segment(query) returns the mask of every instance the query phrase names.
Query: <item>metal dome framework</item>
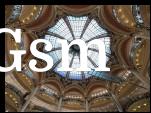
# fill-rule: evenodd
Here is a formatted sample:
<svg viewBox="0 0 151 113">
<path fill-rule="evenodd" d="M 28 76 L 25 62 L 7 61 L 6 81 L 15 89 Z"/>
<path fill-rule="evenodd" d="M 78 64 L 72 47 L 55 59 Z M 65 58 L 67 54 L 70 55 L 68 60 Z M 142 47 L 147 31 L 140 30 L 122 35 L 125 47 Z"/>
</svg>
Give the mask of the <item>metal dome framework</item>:
<svg viewBox="0 0 151 113">
<path fill-rule="evenodd" d="M 61 49 L 61 43 L 60 45 L 57 41 L 57 39 L 66 39 L 68 43 L 69 43 L 76 39 L 80 39 L 84 40 L 86 44 L 91 41 L 95 39 L 98 39 L 103 41 L 104 43 L 105 44 L 101 46 L 105 46 L 106 56 L 110 55 L 111 54 L 110 45 L 110 40 L 109 33 L 98 24 L 96 20 L 91 17 L 91 18 L 88 16 L 66 16 L 64 17 L 59 19 L 57 23 L 52 27 L 48 29 L 47 33 L 44 37 L 45 39 L 50 41 L 53 45 L 53 51 L 49 52 L 47 52 L 54 60 L 54 64 L 58 63 L 55 68 L 54 71 L 63 77 L 66 77 L 70 79 L 74 79 L 79 80 L 87 78 L 91 76 L 88 72 L 77 72 L 79 71 L 71 72 L 61 72 L 57 71 L 57 67 L 58 69 L 61 65 L 61 58 L 62 54 Z M 71 68 L 78 68 L 80 65 L 80 58 L 79 53 L 80 55 L 80 50 L 78 46 L 76 45 L 74 45 L 70 48 L 69 53 L 69 64 Z M 98 49 L 96 45 L 91 45 L 88 49 L 88 67 L 90 67 L 92 69 L 96 67 L 98 67 L 98 57 L 99 53 Z M 109 60 L 109 57 L 107 57 L 106 62 Z M 105 59 L 100 59 L 103 60 Z"/>
</svg>

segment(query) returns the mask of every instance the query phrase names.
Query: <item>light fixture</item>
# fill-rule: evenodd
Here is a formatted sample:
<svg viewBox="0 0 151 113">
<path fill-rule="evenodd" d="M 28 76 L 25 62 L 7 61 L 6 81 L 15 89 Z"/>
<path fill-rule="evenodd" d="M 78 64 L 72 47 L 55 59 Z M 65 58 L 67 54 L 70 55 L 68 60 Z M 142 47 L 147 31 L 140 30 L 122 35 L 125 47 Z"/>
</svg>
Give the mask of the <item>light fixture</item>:
<svg viewBox="0 0 151 113">
<path fill-rule="evenodd" d="M 9 96 L 12 97 L 11 93 Z"/>
<path fill-rule="evenodd" d="M 136 106 L 139 108 L 141 108 L 141 106 Z"/>
<path fill-rule="evenodd" d="M 137 57 L 140 55 L 137 53 L 136 56 Z"/>
<path fill-rule="evenodd" d="M 130 20 L 125 20 L 125 23 L 128 23 L 129 21 Z"/>
<path fill-rule="evenodd" d="M 148 104 L 145 103 L 142 105 L 146 106 Z"/>
<path fill-rule="evenodd" d="M 134 25 L 133 21 L 131 24 L 132 28 Z"/>
<path fill-rule="evenodd" d="M 121 17 L 122 19 L 126 17 L 125 16 L 124 13 Z"/>
<path fill-rule="evenodd" d="M 17 98 L 13 98 L 13 101 L 17 100 L 15 99 Z"/>
<path fill-rule="evenodd" d="M 34 15 L 32 11 L 31 16 L 33 16 Z"/>
<path fill-rule="evenodd" d="M 136 111 L 136 109 L 133 109 L 133 111 Z"/>
<path fill-rule="evenodd" d="M 27 21 L 28 20 L 31 18 L 27 17 Z"/>
<path fill-rule="evenodd" d="M 5 92 L 5 95 L 9 94 L 7 93 L 9 92 Z"/>
<path fill-rule="evenodd" d="M 37 10 L 37 8 L 38 7 L 34 6 L 34 10 Z"/>
<path fill-rule="evenodd" d="M 122 10 L 120 7 L 118 10 L 119 14 Z"/>
</svg>

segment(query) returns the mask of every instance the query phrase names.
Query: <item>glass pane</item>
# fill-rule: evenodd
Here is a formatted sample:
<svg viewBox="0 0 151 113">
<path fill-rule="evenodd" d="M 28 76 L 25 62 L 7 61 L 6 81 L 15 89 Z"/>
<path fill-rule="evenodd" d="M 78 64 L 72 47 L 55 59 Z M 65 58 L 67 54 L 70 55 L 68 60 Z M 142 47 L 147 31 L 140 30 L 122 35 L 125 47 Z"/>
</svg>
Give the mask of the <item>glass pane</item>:
<svg viewBox="0 0 151 113">
<path fill-rule="evenodd" d="M 95 38 L 97 37 L 108 32 L 99 26 L 99 25 L 96 20 L 92 19 L 93 20 L 89 19 L 90 22 L 88 26 L 84 25 L 87 23 L 89 17 L 87 16 L 78 17 L 72 16 L 67 16 L 67 21 L 63 21 L 65 20 L 62 18 L 58 21 L 54 27 L 51 28 L 47 31 L 51 33 L 49 35 L 45 35 L 45 39 L 49 40 L 54 48 L 62 47 L 61 46 L 61 44 L 57 42 L 57 38 L 58 39 L 61 37 L 69 41 L 73 41 L 74 38 L 73 38 L 71 34 L 74 34 L 75 38 L 79 39 L 83 31 L 83 37 L 80 38 L 85 41 L 97 39 Z M 93 69 L 95 68 L 94 64 L 98 66 L 98 57 L 99 53 L 97 45 L 90 45 L 88 52 L 88 56 L 91 60 L 92 58 L 93 63 L 89 60 L 87 58 L 87 64 L 89 68 Z M 77 52 L 79 52 L 74 50 L 78 48 L 74 48 L 74 46 L 69 53 L 69 65 L 71 62 L 73 58 L 72 66 L 71 64 L 71 68 L 75 68 L 75 69 L 80 67 L 80 59 L 79 57 L 80 51 L 79 54 L 75 53 Z M 85 79 L 89 77 L 93 75 L 91 74 L 98 76 L 99 73 L 93 71 L 89 73 L 90 72 L 84 72 L 84 74 L 81 73 L 83 72 L 74 71 L 70 72 L 69 73 L 69 79 L 74 79 L 78 80 L 82 79 L 83 74 Z M 53 50 L 55 51 L 50 51 L 48 54 L 53 58 L 54 64 L 59 60 L 62 58 L 62 51 L 60 50 Z M 105 37 L 98 39 L 103 41 L 105 43 L 101 46 L 105 46 L 106 50 L 105 48 L 106 53 L 110 54 L 110 37 Z M 61 61 L 56 67 L 54 70 L 57 73 L 61 76 L 66 77 L 67 73 L 68 72 L 63 72 L 57 71 L 57 68 L 61 67 L 62 66 Z M 85 33 L 83 30 L 85 26 L 86 28 Z M 106 61 L 110 60 L 107 57 Z M 66 22 L 68 21 L 69 23 L 67 24 Z M 71 28 L 67 28 L 70 27 L 71 25 Z M 102 58 L 101 60 L 103 60 Z M 71 29 L 73 30 L 70 30 Z"/>
</svg>

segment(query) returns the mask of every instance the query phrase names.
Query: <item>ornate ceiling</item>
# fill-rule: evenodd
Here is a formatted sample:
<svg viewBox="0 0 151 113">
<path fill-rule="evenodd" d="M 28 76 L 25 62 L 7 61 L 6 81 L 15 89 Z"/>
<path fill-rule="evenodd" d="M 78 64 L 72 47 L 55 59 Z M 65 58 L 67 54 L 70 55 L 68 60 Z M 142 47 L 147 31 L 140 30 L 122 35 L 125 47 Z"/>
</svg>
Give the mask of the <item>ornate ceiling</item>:
<svg viewBox="0 0 151 113">
<path fill-rule="evenodd" d="M 5 109 L 7 112 L 12 111 L 27 111 L 31 112 L 38 111 L 48 112 L 53 111 L 80 111 L 84 112 L 93 111 L 102 111 L 106 112 L 125 111 L 129 112 L 134 111 L 134 112 L 141 111 L 150 111 L 150 63 L 150 5 L 59 5 L 5 5 L 5 27 L 13 29 L 18 28 L 22 28 L 22 41 L 19 45 L 13 40 L 9 34 L 5 34 L 5 65 L 8 66 L 12 64 L 13 60 L 13 56 L 9 55 L 9 50 L 25 49 L 28 52 L 22 58 L 22 72 L 17 72 L 14 70 L 5 74 Z M 72 36 L 76 34 L 74 28 L 83 26 L 83 30 L 78 32 L 78 36 L 84 35 L 85 31 L 87 34 L 86 39 L 95 32 L 86 31 L 93 19 L 97 23 L 99 27 L 105 30 L 106 35 L 101 37 L 110 37 L 110 43 L 109 47 L 110 51 L 107 55 L 108 59 L 107 63 L 107 67 L 110 67 L 111 71 L 106 74 L 102 72 L 91 72 L 92 76 L 84 77 L 90 73 L 81 73 L 80 79 L 76 79 L 75 74 L 71 74 L 75 77 L 70 77 L 70 73 L 66 74 L 58 73 L 55 69 L 61 61 L 58 58 L 52 69 L 44 73 L 32 72 L 28 66 L 29 60 L 35 58 L 30 52 L 30 43 L 34 40 L 48 36 L 48 31 L 52 31 L 48 38 L 56 45 L 56 43 L 52 41 L 52 37 L 70 37 L 70 36 L 54 30 L 61 18 L 63 18 L 67 27 L 65 32 L 70 32 Z M 47 64 L 40 59 L 37 59 L 38 62 L 37 67 L 43 67 Z M 73 21 L 74 19 L 80 21 L 79 17 L 85 24 L 77 26 Z M 43 51 L 44 44 L 38 46 L 39 51 Z M 73 50 L 78 48 L 72 46 L 71 55 L 74 54 Z M 97 61 L 92 62 L 93 56 L 89 66 L 94 65 Z M 57 45 L 53 51 L 59 51 L 59 46 Z M 96 52 L 97 50 L 93 48 L 92 50 Z M 93 36 L 88 38 L 91 40 Z M 64 77 L 59 75 L 67 75 Z M 94 76 L 98 74 L 100 76 Z"/>
</svg>

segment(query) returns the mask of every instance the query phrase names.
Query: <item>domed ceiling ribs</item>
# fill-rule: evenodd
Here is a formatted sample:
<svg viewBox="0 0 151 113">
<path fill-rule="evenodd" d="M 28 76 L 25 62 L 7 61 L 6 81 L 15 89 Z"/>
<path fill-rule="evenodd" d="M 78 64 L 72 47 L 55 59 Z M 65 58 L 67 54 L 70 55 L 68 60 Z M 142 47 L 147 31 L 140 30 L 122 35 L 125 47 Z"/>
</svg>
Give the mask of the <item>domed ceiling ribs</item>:
<svg viewBox="0 0 151 113">
<path fill-rule="evenodd" d="M 23 72 L 17 72 L 13 71 L 10 78 L 8 73 L 5 80 L 6 84 L 10 80 L 12 84 L 15 79 L 17 82 L 13 87 L 19 84 L 23 87 L 15 87 L 19 90 L 20 89 L 24 94 L 20 95 L 21 93 L 13 91 L 10 87 L 7 93 L 5 90 L 5 98 L 7 98 L 11 105 L 6 105 L 6 110 L 19 111 L 23 112 L 26 111 L 84 111 L 93 111 L 135 111 L 139 110 L 140 104 L 134 102 L 125 109 L 125 100 L 129 101 L 130 96 L 137 96 L 140 92 L 136 89 L 142 89 L 141 95 L 151 90 L 150 89 L 150 78 L 148 70 L 150 69 L 150 61 L 149 57 L 150 43 L 148 40 L 150 40 L 150 16 L 149 12 L 150 6 L 146 5 L 80 5 L 6 5 L 5 8 L 6 9 L 5 13 L 6 27 L 12 28 L 16 28 L 20 27 L 23 31 L 21 44 L 16 44 L 14 40 L 10 38 L 11 36 L 7 34 L 5 39 L 6 43 L 6 54 L 5 58 L 7 61 L 7 66 L 13 63 L 13 57 L 9 55 L 9 50 L 14 49 L 14 50 L 23 49 L 27 50 L 27 54 L 23 56 Z M 57 37 L 59 39 L 67 39 L 68 44 L 75 39 L 82 39 L 87 43 L 95 39 L 100 39 L 104 40 L 106 48 L 107 64 L 112 70 L 108 73 L 92 71 L 88 73 L 89 72 L 59 72 L 55 70 L 61 65 L 61 46 L 56 41 Z M 40 38 L 49 40 L 53 45 L 53 49 L 50 51 L 46 51 L 42 48 L 46 45 L 40 44 L 38 46 L 38 50 L 45 52 L 54 58 L 54 65 L 47 73 L 39 73 L 31 71 L 28 65 L 28 60 L 34 58 L 29 51 L 31 41 Z M 98 66 L 98 62 L 97 57 L 99 52 L 98 48 L 94 46 L 90 46 L 88 49 L 88 65 L 93 68 Z M 80 57 L 78 57 L 80 49 L 77 45 L 73 45 L 69 50 L 70 62 L 70 68 L 78 65 L 74 62 L 76 61 L 80 66 Z M 39 59 L 37 59 L 38 63 L 37 66 L 44 67 L 46 63 Z M 17 103 L 21 102 L 20 106 L 14 106 L 12 102 Z M 147 106 L 148 104 L 144 103 L 140 106 Z M 9 98 L 8 97 L 12 94 L 14 95 Z M 5 88 L 6 91 L 9 88 Z M 137 108 L 134 106 L 138 105 Z M 12 97 L 16 97 L 16 99 Z"/>
<path fill-rule="evenodd" d="M 11 14 L 8 16 L 5 24 L 6 24 L 7 27 L 7 24 L 10 28 L 9 24 L 10 26 L 12 24 L 13 25 L 17 24 L 15 25 L 19 25 L 19 17 L 22 10 L 22 5 L 9 5 L 5 6 L 6 10 L 10 11 L 8 13 L 7 11 L 4 13 L 9 14 L 7 13 Z M 7 9 L 12 9 L 10 10 Z M 6 16 L 7 16 L 7 15 L 6 14 Z"/>
</svg>

